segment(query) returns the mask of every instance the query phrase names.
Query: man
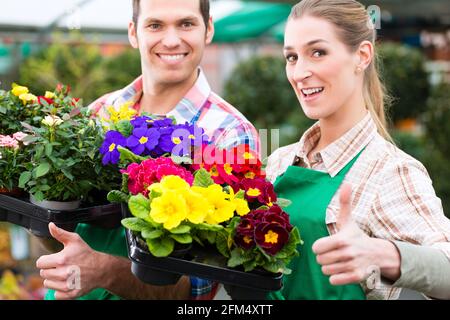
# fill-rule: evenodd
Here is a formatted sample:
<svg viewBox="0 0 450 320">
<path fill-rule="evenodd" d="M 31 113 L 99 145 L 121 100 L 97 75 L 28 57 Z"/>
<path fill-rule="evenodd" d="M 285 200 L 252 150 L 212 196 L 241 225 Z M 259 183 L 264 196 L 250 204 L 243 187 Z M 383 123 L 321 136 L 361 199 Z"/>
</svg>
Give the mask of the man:
<svg viewBox="0 0 450 320">
<path fill-rule="evenodd" d="M 245 143 L 249 144 L 252 149 L 259 152 L 259 144 L 256 130 L 237 110 L 212 92 L 204 75 L 199 67 L 205 46 L 211 42 L 214 32 L 212 21 L 209 15 L 209 0 L 133 0 L 133 21 L 129 23 L 129 39 L 132 46 L 140 50 L 142 69 L 142 76 L 125 88 L 107 95 L 94 102 L 91 107 L 97 114 L 104 115 L 106 106 L 112 105 L 116 108 L 127 101 L 132 101 L 136 110 L 157 115 L 174 116 L 178 123 L 194 123 L 203 128 L 217 146 L 226 148 Z M 182 277 L 176 285 L 163 287 L 144 284 L 132 275 L 130 269 L 130 261 L 126 258 L 127 252 L 123 227 L 112 231 L 95 228 L 89 225 L 79 225 L 75 234 L 57 228 L 53 223 L 48 226 L 53 237 L 64 244 L 64 250 L 55 254 L 41 257 L 37 262 L 45 287 L 51 289 L 46 299 L 158 299 L 192 298 L 197 299 L 210 298 L 214 296 L 216 287 L 208 281 L 194 278 Z M 72 289 L 68 287 L 74 270 L 76 274 L 81 274 L 79 285 Z"/>
</svg>

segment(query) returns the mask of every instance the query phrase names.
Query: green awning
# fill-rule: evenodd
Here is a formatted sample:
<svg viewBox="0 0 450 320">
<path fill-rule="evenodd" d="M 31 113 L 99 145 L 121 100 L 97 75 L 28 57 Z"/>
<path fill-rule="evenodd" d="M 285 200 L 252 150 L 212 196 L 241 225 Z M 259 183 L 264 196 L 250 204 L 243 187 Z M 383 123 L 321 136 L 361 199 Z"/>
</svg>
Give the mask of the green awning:
<svg viewBox="0 0 450 320">
<path fill-rule="evenodd" d="M 238 42 L 257 39 L 263 37 L 268 37 L 282 42 L 285 22 L 289 14 L 292 7 L 288 4 L 264 2 L 242 1 L 228 1 L 233 7 L 223 16 L 216 19 L 214 23 L 215 27 L 215 35 L 213 41 L 217 43 Z M 215 16 L 213 11 L 212 17 Z M 216 1 L 219 3 L 222 1 Z"/>
</svg>

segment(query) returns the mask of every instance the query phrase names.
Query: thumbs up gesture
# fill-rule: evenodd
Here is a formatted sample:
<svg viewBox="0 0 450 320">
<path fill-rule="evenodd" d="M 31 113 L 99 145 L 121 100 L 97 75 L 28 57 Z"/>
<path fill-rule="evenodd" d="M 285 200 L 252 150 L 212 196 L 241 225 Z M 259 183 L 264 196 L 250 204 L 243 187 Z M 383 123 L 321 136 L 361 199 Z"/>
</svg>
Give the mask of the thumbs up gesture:
<svg viewBox="0 0 450 320">
<path fill-rule="evenodd" d="M 354 283 L 359 283 L 366 280 L 375 269 L 382 273 L 384 267 L 397 263 L 399 272 L 400 268 L 400 258 L 395 246 L 389 241 L 370 237 L 361 230 L 352 218 L 351 197 L 351 187 L 347 184 L 343 184 L 340 189 L 339 200 L 340 198 L 340 209 L 337 221 L 338 232 L 333 235 L 319 239 L 313 245 L 312 249 L 316 256 L 317 261 L 322 267 L 322 272 L 326 275 L 330 276 L 329 280 L 332 285 L 342 285 Z"/>
<path fill-rule="evenodd" d="M 49 231 L 53 237 L 64 245 L 64 249 L 58 253 L 42 256 L 36 261 L 36 267 L 40 269 L 40 274 L 44 281 L 44 287 L 55 290 L 55 299 L 73 299 L 86 294 L 98 286 L 99 282 L 99 261 L 101 254 L 91 249 L 81 238 L 78 234 L 66 231 L 58 227 L 53 223 L 49 223 Z"/>
</svg>

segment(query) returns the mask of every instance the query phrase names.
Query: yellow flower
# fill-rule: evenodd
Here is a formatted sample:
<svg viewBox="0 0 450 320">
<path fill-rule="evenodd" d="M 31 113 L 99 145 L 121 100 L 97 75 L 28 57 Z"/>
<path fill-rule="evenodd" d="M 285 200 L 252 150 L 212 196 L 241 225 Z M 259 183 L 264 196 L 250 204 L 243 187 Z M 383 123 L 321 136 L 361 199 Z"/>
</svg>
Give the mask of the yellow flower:
<svg viewBox="0 0 450 320">
<path fill-rule="evenodd" d="M 188 191 L 190 187 L 190 186 L 185 180 L 178 176 L 172 175 L 167 175 L 169 176 L 165 176 L 161 179 L 160 186 L 162 192 L 169 191 L 180 191 L 180 190 L 184 191 Z"/>
<path fill-rule="evenodd" d="M 214 210 L 214 206 L 205 199 L 201 194 L 195 192 L 191 191 L 183 193 L 185 201 L 188 207 L 188 212 L 187 219 L 191 222 L 195 224 L 203 223 L 207 215 L 213 214 Z"/>
<path fill-rule="evenodd" d="M 130 101 L 125 103 L 120 106 L 118 111 L 113 107 L 115 106 L 109 106 L 108 105 L 107 110 L 110 115 L 110 117 L 109 122 L 116 123 L 122 120 L 131 120 L 133 116 L 137 114 L 137 111 L 129 107 L 133 104 Z"/>
<path fill-rule="evenodd" d="M 13 84 L 11 92 L 16 96 L 18 97 L 23 94 L 29 93 L 29 89 L 26 87 L 14 84 Z"/>
<path fill-rule="evenodd" d="M 169 230 L 175 228 L 180 225 L 181 222 L 186 219 L 188 212 L 188 207 L 184 198 L 183 195 L 175 191 L 167 191 L 162 195 L 154 199 L 151 203 L 151 210 L 150 215 L 153 220 L 158 223 L 163 223 L 165 229 Z"/>
<path fill-rule="evenodd" d="M 47 116 L 42 120 L 42 122 L 43 124 L 49 126 L 49 127 L 58 126 L 63 123 L 63 121 L 60 117 L 51 115 Z"/>
<path fill-rule="evenodd" d="M 217 224 L 221 223 L 230 219 L 234 216 L 234 212 L 237 206 L 232 202 L 228 200 L 229 195 L 223 191 L 221 185 L 213 184 L 206 188 L 198 187 L 192 187 L 192 191 L 201 194 L 206 198 L 209 203 L 213 205 L 214 210 L 210 213 L 206 215 L 205 222 L 209 224 Z"/>
<path fill-rule="evenodd" d="M 55 94 L 53 92 L 47 91 L 45 93 L 45 98 L 49 99 L 53 99 L 55 96 Z"/>
<path fill-rule="evenodd" d="M 26 105 L 27 103 L 37 101 L 37 97 L 35 95 L 28 93 L 23 93 L 19 95 L 19 99 L 22 100 L 23 104 Z"/>
<path fill-rule="evenodd" d="M 235 197 L 235 194 L 232 188 L 230 186 L 229 191 L 230 192 L 229 197 L 230 201 L 236 205 L 236 212 L 237 212 L 239 216 L 243 216 L 249 213 L 250 211 L 249 206 L 248 208 L 248 203 L 246 200 L 238 198 Z"/>
</svg>

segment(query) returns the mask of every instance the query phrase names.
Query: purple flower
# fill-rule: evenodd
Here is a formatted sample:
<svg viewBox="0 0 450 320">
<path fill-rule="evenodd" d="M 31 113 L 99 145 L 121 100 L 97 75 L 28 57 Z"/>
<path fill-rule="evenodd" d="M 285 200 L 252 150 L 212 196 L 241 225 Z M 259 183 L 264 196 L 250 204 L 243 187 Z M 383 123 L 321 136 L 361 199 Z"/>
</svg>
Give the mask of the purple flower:
<svg viewBox="0 0 450 320">
<path fill-rule="evenodd" d="M 154 121 L 151 117 L 147 116 L 139 116 L 130 121 L 131 125 L 135 128 L 138 128 L 143 127 L 148 128 L 150 124 Z"/>
<path fill-rule="evenodd" d="M 107 165 L 108 163 L 115 164 L 119 162 L 120 157 L 120 153 L 118 150 L 118 146 L 126 147 L 126 139 L 120 132 L 111 130 L 106 133 L 104 142 L 103 143 L 99 150 L 101 154 L 104 154 L 102 161 L 103 165 Z"/>
<path fill-rule="evenodd" d="M 164 127 L 158 128 L 154 128 L 159 132 L 160 136 L 160 137 L 157 150 L 160 153 L 159 156 L 165 153 L 172 153 L 173 148 L 175 147 L 175 143 L 172 140 L 172 134 L 174 130 L 173 126 L 169 127 L 162 128 Z"/>
<path fill-rule="evenodd" d="M 190 125 L 187 121 L 185 124 L 176 125 L 172 134 L 172 141 L 175 145 L 171 153 L 178 156 L 191 156 L 192 148 L 194 146 L 200 146 L 206 141 L 208 141 L 208 137 L 204 134 L 204 130 L 199 127 L 194 125 Z"/>
<path fill-rule="evenodd" d="M 158 144 L 158 139 L 160 138 L 160 134 L 157 129 L 153 128 L 148 129 L 145 127 L 141 127 L 133 130 L 133 134 L 127 139 L 127 146 L 131 151 L 137 155 L 142 155 L 146 149 L 150 153 Z"/>
<path fill-rule="evenodd" d="M 173 125 L 173 120 L 170 118 L 162 118 L 164 119 L 159 119 L 155 120 L 152 122 L 152 126 L 156 128 L 169 127 Z"/>
</svg>

